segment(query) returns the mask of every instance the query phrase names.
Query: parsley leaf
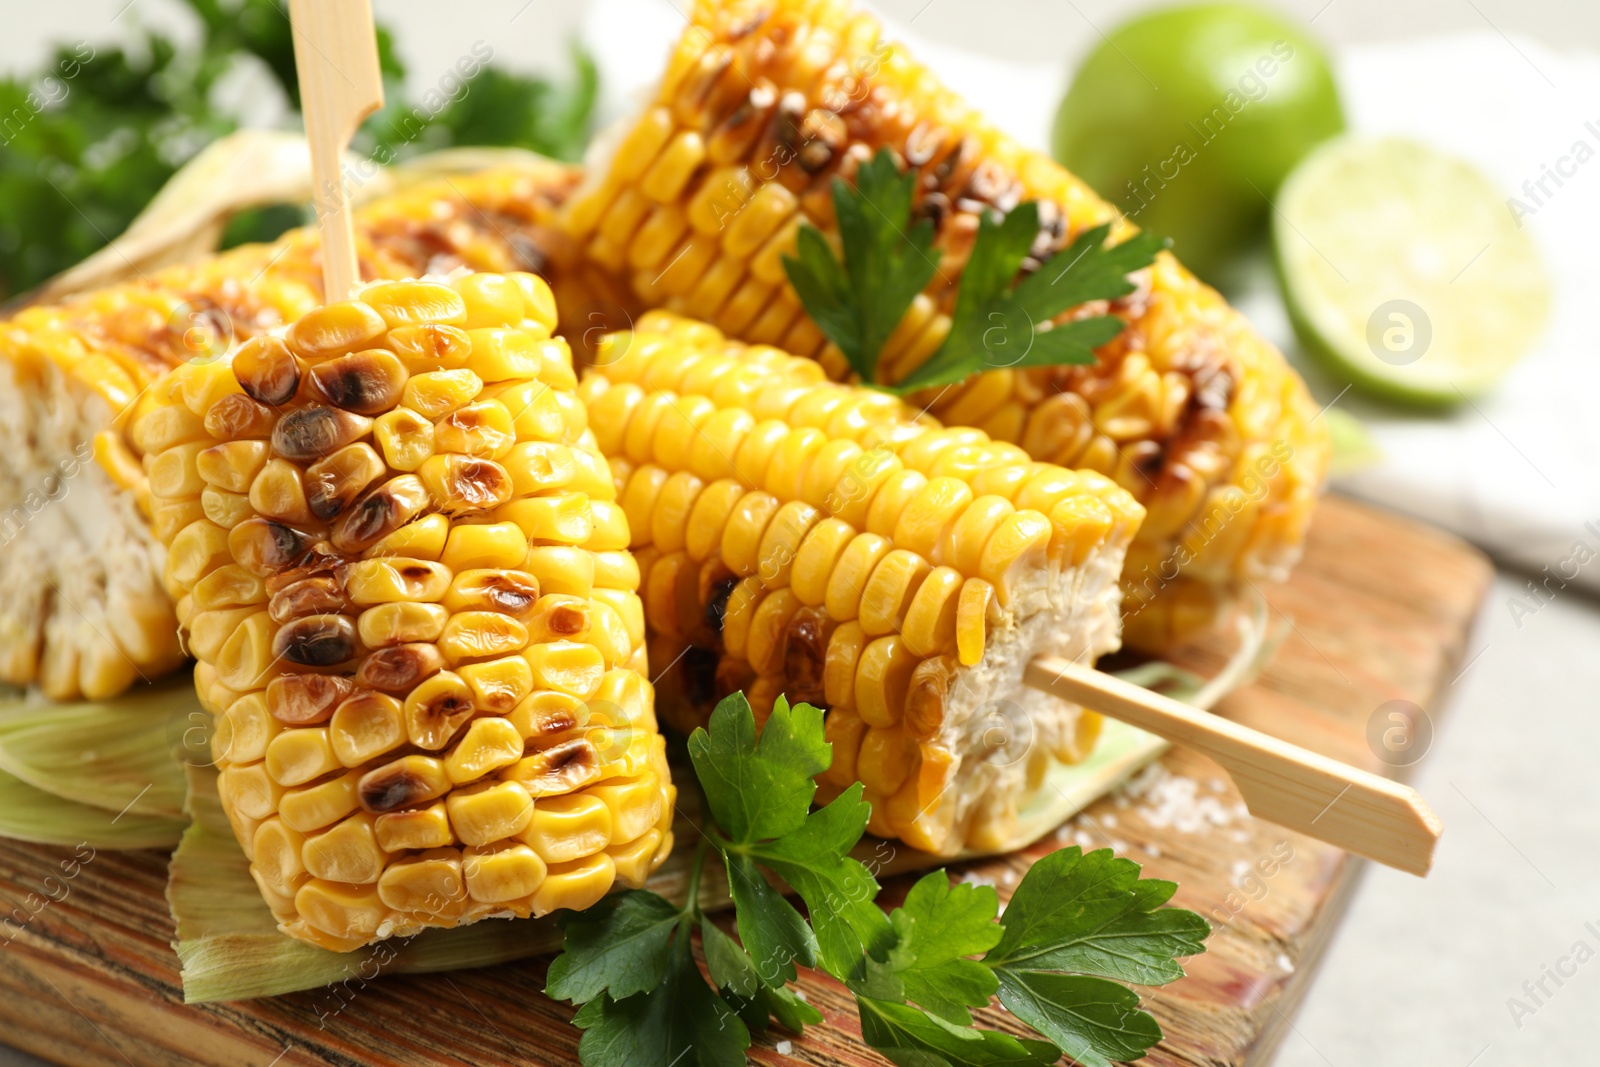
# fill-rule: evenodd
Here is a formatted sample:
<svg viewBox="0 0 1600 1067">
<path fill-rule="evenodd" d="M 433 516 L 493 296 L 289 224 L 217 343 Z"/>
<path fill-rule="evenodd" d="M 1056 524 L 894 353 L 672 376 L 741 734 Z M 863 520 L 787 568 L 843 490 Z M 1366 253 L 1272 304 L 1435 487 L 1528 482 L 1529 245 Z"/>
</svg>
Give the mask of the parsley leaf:
<svg viewBox="0 0 1600 1067">
<path fill-rule="evenodd" d="M 1054 325 L 1056 316 L 1090 301 L 1115 299 L 1134 290 L 1126 275 L 1149 264 L 1166 242 L 1145 232 L 1115 246 L 1105 246 L 1109 223 L 1084 231 L 1067 247 L 1013 287 L 1011 281 L 1028 255 L 1038 231 L 1038 206 L 1030 201 L 1015 208 L 999 224 L 984 217 L 957 295 L 950 333 L 933 356 L 901 383 L 901 389 L 912 390 L 956 383 L 976 372 L 1001 368 L 1093 363 L 1094 349 L 1114 339 L 1126 327 L 1121 319 L 1105 314 Z"/>
<path fill-rule="evenodd" d="M 703 951 L 711 978 L 751 1030 L 766 1030 L 771 1017 L 776 1017 L 781 1026 L 800 1034 L 806 1026 L 823 1022 L 822 1014 L 783 985 L 764 981 L 754 962 L 739 944 L 708 919 L 703 919 L 701 926 Z"/>
<path fill-rule="evenodd" d="M 708 986 L 692 959 L 686 932 L 681 932 L 662 985 L 617 1001 L 604 995 L 587 1003 L 575 1016 L 572 1023 L 585 1031 L 578 1048 L 583 1064 L 630 1067 L 745 1067 L 744 1051 L 750 1044 L 749 1032 L 738 1014 Z"/>
<path fill-rule="evenodd" d="M 683 912 L 656 893 L 638 890 L 607 897 L 584 912 L 565 912 L 561 924 L 565 936 L 563 953 L 552 962 L 547 977 L 547 993 L 555 999 L 586 1003 L 604 992 L 619 999 L 660 986 L 670 963 L 670 940 Z"/>
<path fill-rule="evenodd" d="M 901 175 L 889 149 L 882 149 L 859 167 L 854 188 L 838 178 L 831 187 L 843 260 L 839 260 L 819 230 L 806 225 L 798 232 L 796 256 L 783 257 L 784 268 L 806 308 L 823 333 L 838 346 L 863 382 L 873 384 L 880 352 L 915 297 L 929 284 L 938 269 L 938 255 L 933 251 L 934 227 L 927 218 L 910 225 L 916 175 Z"/>
<path fill-rule="evenodd" d="M 1139 1007 L 1139 995 L 1121 984 L 1100 978 L 1006 969 L 1000 971 L 1000 1000 L 1010 1012 L 1060 1046 L 1063 1052 L 1084 1067 L 1110 1067 L 1111 1061 L 1138 1059 L 1163 1038 L 1158 1023 Z"/>
<path fill-rule="evenodd" d="M 707 727 L 695 729 L 688 742 L 690 755 L 713 816 L 735 845 L 782 835 L 799 828 L 806 819 L 816 789 L 814 778 L 831 764 L 831 746 L 823 740 L 822 711 L 805 704 L 792 708 L 780 697 L 758 738 L 751 707 L 743 693 L 735 693 L 718 704 Z"/>
<path fill-rule="evenodd" d="M 796 255 L 783 257 L 785 269 L 806 310 L 864 383 L 900 394 L 960 382 L 974 374 L 1000 368 L 1092 363 L 1095 349 L 1113 340 L 1126 326 L 1117 316 L 1101 315 L 1054 323 L 1061 314 L 1089 302 L 1113 300 L 1134 291 L 1127 275 L 1150 264 L 1166 242 L 1145 232 L 1108 247 L 1109 223 L 1087 230 L 1018 283 L 1016 279 L 1040 234 L 1038 203 L 1021 203 L 998 221 L 985 213 L 961 277 L 948 335 L 927 362 L 892 388 L 875 384 L 881 351 L 913 301 L 938 272 L 933 227 L 928 218 L 911 225 L 917 174 L 900 174 L 892 152 L 882 149 L 859 169 L 854 188 L 837 178 L 832 188 L 841 257 L 817 228 L 803 225 L 798 234 Z"/>
<path fill-rule="evenodd" d="M 736 909 L 739 934 L 763 974 L 778 982 L 795 980 L 797 964 L 812 966 L 816 963 L 818 948 L 816 936 L 796 908 L 769 884 L 749 855 L 731 852 L 725 856 L 730 893 Z"/>
<path fill-rule="evenodd" d="M 964 884 L 951 885 L 946 873 L 941 869 L 925 876 L 914 885 L 902 906 L 889 915 L 897 940 L 885 967 L 898 981 L 906 999 L 953 1023 L 971 1025 L 969 1008 L 987 1005 L 999 985 L 992 971 L 976 960 L 965 958 L 992 949 L 1003 935 L 997 921 L 999 897 L 993 887 Z"/>
<path fill-rule="evenodd" d="M 893 944 L 894 934 L 888 918 L 875 902 L 880 886 L 865 866 L 847 855 L 865 830 L 871 807 L 862 800 L 863 787 L 857 782 L 825 807 L 808 815 L 801 829 L 777 839 L 748 847 L 749 856 L 775 872 L 796 891 L 807 904 L 818 945 L 818 959 L 826 969 L 846 982 L 864 977 L 867 958 L 882 959 Z"/>
<path fill-rule="evenodd" d="M 1185 973 L 1174 957 L 1201 953 L 1211 928 L 1199 914 L 1179 909 L 1159 909 L 1177 890 L 1174 882 L 1139 878 L 1140 866 L 1105 849 L 1084 854 L 1075 846 L 1045 856 L 1029 870 L 1007 907 L 1004 936 L 984 960 L 989 966 L 1092 974 L 1134 984 L 1159 985 L 1174 981 Z"/>
<path fill-rule="evenodd" d="M 1060 1057 L 1060 1051 L 1048 1042 L 1015 1038 L 999 1032 L 956 1025 L 910 1006 L 858 996 L 857 1001 L 863 1039 L 894 1063 L 907 1067 L 960 1067 L 984 1065 L 995 1067 L 1019 1067 L 1054 1064 Z"/>
</svg>

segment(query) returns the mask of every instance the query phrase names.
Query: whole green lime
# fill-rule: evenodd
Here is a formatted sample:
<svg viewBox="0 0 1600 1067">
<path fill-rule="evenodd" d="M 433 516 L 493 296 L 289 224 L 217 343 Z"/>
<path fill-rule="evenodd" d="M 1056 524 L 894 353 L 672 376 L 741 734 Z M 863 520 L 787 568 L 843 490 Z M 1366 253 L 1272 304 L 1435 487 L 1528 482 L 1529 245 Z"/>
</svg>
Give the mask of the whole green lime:
<svg viewBox="0 0 1600 1067">
<path fill-rule="evenodd" d="M 1237 254 L 1262 238 L 1273 198 L 1285 177 L 1314 146 L 1344 129 L 1343 113 L 1328 57 L 1304 29 L 1268 11 L 1237 3 L 1207 3 L 1171 7 L 1133 18 L 1110 33 L 1079 67 L 1055 120 L 1053 147 L 1057 158 L 1103 195 L 1117 202 L 1142 228 L 1173 239 L 1176 255 L 1205 278 L 1215 281 Z"/>
</svg>

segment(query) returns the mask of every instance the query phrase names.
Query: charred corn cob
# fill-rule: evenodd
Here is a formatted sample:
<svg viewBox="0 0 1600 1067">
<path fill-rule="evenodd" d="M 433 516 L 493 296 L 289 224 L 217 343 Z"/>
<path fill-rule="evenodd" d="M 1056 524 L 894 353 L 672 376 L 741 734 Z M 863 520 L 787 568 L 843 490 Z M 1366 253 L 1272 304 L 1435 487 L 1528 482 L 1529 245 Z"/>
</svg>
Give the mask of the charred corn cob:
<svg viewBox="0 0 1600 1067">
<path fill-rule="evenodd" d="M 729 345 L 714 327 L 653 316 L 644 332 L 608 336 L 580 389 L 627 514 L 656 661 L 673 669 L 662 685 L 662 712 L 681 728 L 697 722 L 721 695 L 743 689 L 761 717 L 780 693 L 824 707 L 834 762 L 822 781 L 824 795 L 860 780 L 872 805 L 872 831 L 939 853 L 1008 847 L 1018 811 L 1052 764 L 1082 759 L 1098 734 L 1099 717 L 1022 685 L 1024 665 L 1042 650 L 1089 660 L 1118 646 L 1118 577 L 1144 508 L 1106 476 L 1033 461 L 1018 447 L 971 429 L 945 429 L 883 393 L 827 381 L 819 364 L 768 347 Z"/>
<path fill-rule="evenodd" d="M 315 234 L 301 230 L 270 246 L 247 247 L 52 306 L 28 307 L 0 325 L 0 445 L 8 458 L 0 480 L 0 681 L 35 686 L 53 699 L 108 698 L 141 678 L 152 679 L 182 662 L 172 602 L 161 589 L 162 551 L 150 528 L 152 516 L 138 451 L 125 432 L 152 383 L 184 360 L 209 355 L 308 313 L 319 304 L 321 284 Z M 550 163 L 428 183 L 375 202 L 358 213 L 363 269 L 368 277 L 396 278 L 457 269 L 505 271 L 540 269 L 552 240 L 551 212 L 576 179 L 574 169 Z"/>
<path fill-rule="evenodd" d="M 1001 134 L 883 35 L 877 22 L 841 0 L 699 0 L 653 99 L 562 209 L 562 222 L 588 264 L 612 273 L 645 308 L 664 308 L 707 321 L 733 337 L 817 358 L 836 380 L 848 375 L 847 364 L 802 309 L 782 267 L 803 223 L 833 236 L 832 179 L 851 179 L 861 162 L 883 147 L 919 176 L 916 215 L 936 225 L 939 272 L 890 340 L 878 364 L 886 382 L 900 381 L 932 354 L 948 332 L 954 295 L 981 216 L 1037 199 L 1042 227 L 1024 270 L 1036 270 L 1086 229 L 1117 217 L 1114 209 L 1063 168 Z M 1110 310 L 1130 325 L 1090 366 L 998 370 L 913 400 L 947 424 L 977 427 L 996 440 L 1018 444 L 1037 460 L 1104 473 L 1143 502 L 1149 514 L 1127 559 L 1128 637 L 1150 643 L 1206 617 L 1230 581 L 1281 579 L 1298 556 L 1330 448 L 1308 392 L 1280 355 L 1212 290 L 1164 254 Z"/>
<path fill-rule="evenodd" d="M 200 698 L 215 715 L 219 792 L 257 883 L 285 933 L 337 951 L 427 927 L 588 907 L 616 884 L 639 886 L 670 849 L 673 796 L 646 676 L 643 623 L 626 517 L 587 425 L 566 342 L 551 337 L 556 308 L 549 288 L 532 274 L 466 274 L 449 283 L 386 281 L 236 347 L 223 358 L 187 362 L 154 384 L 131 427 L 167 556 L 163 576 L 193 655 Z"/>
</svg>

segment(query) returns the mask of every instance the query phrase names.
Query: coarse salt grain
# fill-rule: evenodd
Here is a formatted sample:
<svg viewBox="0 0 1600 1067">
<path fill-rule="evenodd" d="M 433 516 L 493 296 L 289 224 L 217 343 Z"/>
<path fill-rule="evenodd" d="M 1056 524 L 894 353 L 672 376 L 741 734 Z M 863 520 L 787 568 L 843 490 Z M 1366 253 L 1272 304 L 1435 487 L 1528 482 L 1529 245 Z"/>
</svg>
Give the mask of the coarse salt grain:
<svg viewBox="0 0 1600 1067">
<path fill-rule="evenodd" d="M 788 1040 L 779 1040 L 775 1045 L 775 1050 L 778 1054 L 787 1056 L 792 1053 L 793 1048 L 792 1043 Z"/>
<path fill-rule="evenodd" d="M 1277 957 L 1276 962 L 1279 968 L 1288 973 L 1293 973 L 1295 969 L 1293 962 L 1284 954 L 1280 953 Z"/>
<path fill-rule="evenodd" d="M 1232 876 L 1235 883 L 1251 870 L 1251 865 L 1248 861 L 1242 860 L 1235 860 L 1232 865 Z"/>
<path fill-rule="evenodd" d="M 1075 833 L 1074 842 L 1078 847 L 1086 851 L 1090 850 L 1093 846 L 1093 839 L 1087 832 L 1080 830 Z"/>
</svg>

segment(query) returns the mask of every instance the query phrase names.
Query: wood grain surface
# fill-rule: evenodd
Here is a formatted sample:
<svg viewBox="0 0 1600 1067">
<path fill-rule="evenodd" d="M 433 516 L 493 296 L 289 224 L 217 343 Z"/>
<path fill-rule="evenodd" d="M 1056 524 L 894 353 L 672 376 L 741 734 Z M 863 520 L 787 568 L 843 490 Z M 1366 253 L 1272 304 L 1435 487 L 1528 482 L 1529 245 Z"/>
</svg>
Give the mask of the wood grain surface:
<svg viewBox="0 0 1600 1067">
<path fill-rule="evenodd" d="M 541 996 L 547 958 L 446 975 L 388 976 L 263 1001 L 189 1006 L 183 1005 L 164 894 L 166 856 L 155 852 L 74 855 L 74 850 L 0 842 L 0 1040 L 71 1067 L 386 1065 L 576 1064 L 577 1031 L 567 1023 L 572 1011 Z M 1233 719 L 1374 772 L 1395 774 L 1368 741 L 1369 723 L 1388 700 L 1414 701 L 1438 724 L 1451 677 L 1493 570 L 1480 554 L 1446 534 L 1333 497 L 1318 513 L 1304 562 L 1285 586 L 1263 588 L 1275 619 L 1288 617 L 1289 635 L 1258 680 L 1224 700 L 1219 711 Z M 1144 996 L 1167 1036 L 1144 1062 L 1151 1065 L 1257 1065 L 1269 1063 L 1358 879 L 1363 860 L 1249 817 L 1190 831 L 1151 824 L 1151 801 L 1105 798 L 1075 823 L 1022 854 L 961 865 L 958 872 L 995 882 L 1003 899 L 1036 857 L 1083 832 L 1099 847 L 1114 841 L 1149 874 L 1179 882 L 1175 903 L 1204 913 L 1216 927 L 1205 954 L 1188 961 L 1188 978 Z M 800 1040 L 776 1031 L 756 1038 L 749 1059 L 758 1064 L 866 1065 L 884 1062 L 862 1045 L 850 996 L 830 979 L 807 973 L 800 985 L 826 1019 Z M 1160 762 L 1230 813 L 1240 799 L 1205 758 L 1177 748 Z M 1201 641 L 1172 658 L 1207 674 L 1220 667 L 1225 649 Z M 989 1009 L 983 1023 L 1016 1031 L 1008 1014 Z M 895 900 L 910 884 L 905 877 L 887 882 L 885 902 Z"/>
</svg>

